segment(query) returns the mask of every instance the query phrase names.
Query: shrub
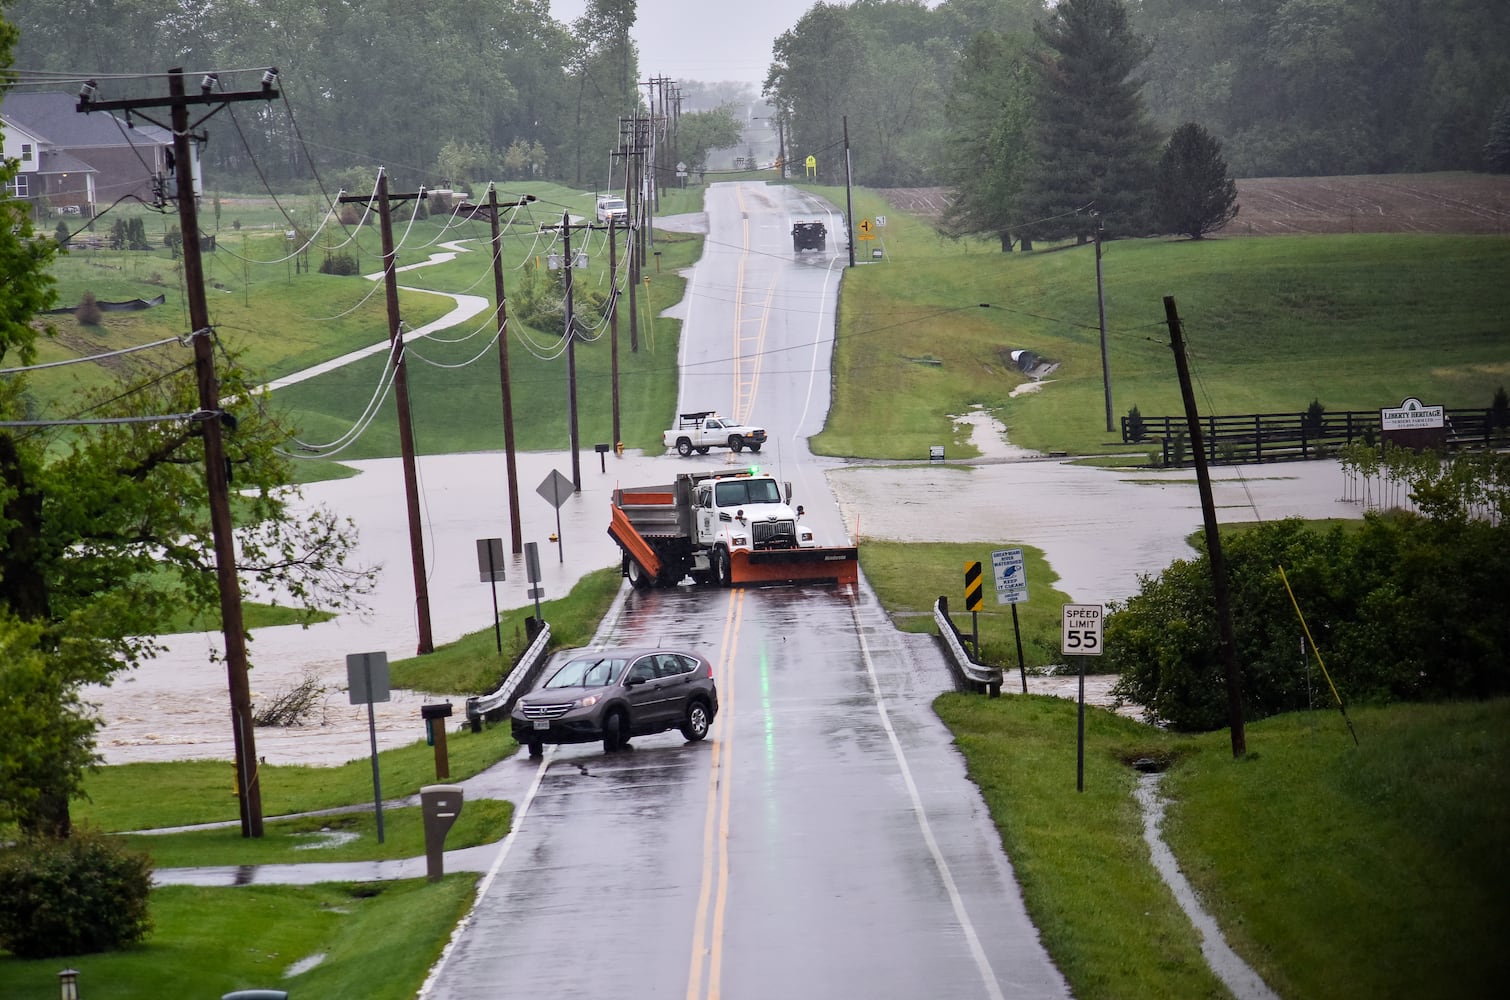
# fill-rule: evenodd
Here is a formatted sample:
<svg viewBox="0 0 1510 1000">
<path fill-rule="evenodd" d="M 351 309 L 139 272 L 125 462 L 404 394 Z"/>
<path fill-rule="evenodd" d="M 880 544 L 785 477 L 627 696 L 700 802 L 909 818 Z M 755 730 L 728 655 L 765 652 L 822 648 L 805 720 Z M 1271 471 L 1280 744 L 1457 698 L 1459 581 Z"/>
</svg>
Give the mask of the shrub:
<svg viewBox="0 0 1510 1000">
<path fill-rule="evenodd" d="M 358 261 L 353 255 L 345 253 L 332 253 L 326 255 L 321 264 L 319 269 L 321 273 L 336 275 L 355 275 L 359 273 Z"/>
<path fill-rule="evenodd" d="M 1314 435 L 1319 434 L 1322 428 L 1325 411 L 1325 406 L 1317 399 L 1313 399 L 1306 410 L 1304 418 L 1304 426 L 1308 434 Z"/>
<path fill-rule="evenodd" d="M 67 840 L 29 840 L 0 855 L 0 944 L 19 958 L 35 959 L 115 950 L 138 943 L 152 929 L 148 904 L 152 870 L 150 858 L 129 852 L 105 835 L 78 829 Z"/>
<path fill-rule="evenodd" d="M 1127 419 L 1128 437 L 1131 442 L 1140 442 L 1144 439 L 1146 432 L 1145 424 L 1139 408 L 1135 405 L 1128 412 Z"/>
<path fill-rule="evenodd" d="M 93 293 L 85 290 L 79 304 L 76 308 L 74 314 L 78 322 L 85 325 L 96 326 L 102 322 L 103 314 Z"/>
<path fill-rule="evenodd" d="M 66 222 L 60 220 L 57 224 L 54 236 L 54 238 L 60 247 L 67 247 L 71 236 L 70 230 Z"/>
</svg>

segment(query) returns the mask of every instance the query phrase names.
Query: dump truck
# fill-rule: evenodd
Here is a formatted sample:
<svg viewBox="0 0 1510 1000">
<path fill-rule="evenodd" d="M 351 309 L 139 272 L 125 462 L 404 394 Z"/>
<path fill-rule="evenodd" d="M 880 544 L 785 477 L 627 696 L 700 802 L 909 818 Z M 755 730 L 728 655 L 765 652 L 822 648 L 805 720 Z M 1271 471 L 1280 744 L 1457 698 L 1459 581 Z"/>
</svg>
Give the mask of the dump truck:
<svg viewBox="0 0 1510 1000">
<path fill-rule="evenodd" d="M 615 489 L 609 534 L 623 551 L 622 572 L 637 589 L 676 585 L 689 575 L 693 581 L 723 586 L 802 581 L 855 586 L 858 580 L 857 548 L 853 546 L 819 547 L 812 530 L 802 523 L 803 507 L 791 507 L 791 487 L 756 469 L 681 473 L 672 484 Z"/>
<path fill-rule="evenodd" d="M 826 247 L 826 226 L 820 221 L 794 222 L 791 232 L 794 251 L 799 253 L 805 250 L 812 250 L 823 251 Z"/>
</svg>

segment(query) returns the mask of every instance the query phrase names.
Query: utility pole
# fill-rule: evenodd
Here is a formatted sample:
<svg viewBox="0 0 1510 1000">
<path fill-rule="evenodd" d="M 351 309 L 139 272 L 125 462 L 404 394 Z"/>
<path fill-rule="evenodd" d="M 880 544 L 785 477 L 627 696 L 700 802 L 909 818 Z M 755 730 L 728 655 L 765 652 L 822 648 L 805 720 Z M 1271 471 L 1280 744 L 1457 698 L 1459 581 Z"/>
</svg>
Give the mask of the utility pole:
<svg viewBox="0 0 1510 1000">
<path fill-rule="evenodd" d="M 612 441 L 616 451 L 622 442 L 620 414 L 619 366 L 618 288 L 617 281 L 616 217 L 610 213 L 608 229 L 610 293 L 609 299 L 610 309 L 609 317 L 610 325 L 612 407 Z"/>
<path fill-rule="evenodd" d="M 560 227 L 541 227 L 542 232 L 555 230 L 562 235 L 564 243 L 564 322 L 567 347 L 570 445 L 572 460 L 572 479 L 575 492 L 581 492 L 581 484 L 576 367 L 575 360 L 575 340 L 573 307 L 573 258 L 571 248 L 571 232 L 573 228 L 590 230 L 603 228 L 589 224 L 572 227 L 569 212 L 563 210 Z"/>
<path fill-rule="evenodd" d="M 846 224 L 848 248 L 848 266 L 852 268 L 856 266 L 852 198 L 852 186 L 850 149 L 847 125 L 847 116 L 842 116 L 844 148 L 846 191 Z"/>
<path fill-rule="evenodd" d="M 240 588 L 236 569 L 234 532 L 229 499 L 229 467 L 222 436 L 222 422 L 227 416 L 221 408 L 202 266 L 191 141 L 193 129 L 230 103 L 255 100 L 269 101 L 279 95 L 273 88 L 278 76 L 275 68 L 263 73 L 261 90 L 242 92 L 214 92 L 220 81 L 215 73 L 204 76 L 199 96 L 187 95 L 182 67 L 169 70 L 169 98 L 94 101 L 95 82 L 86 83 L 75 109 L 80 112 L 123 109 L 128 111 L 168 107 L 174 141 L 172 170 L 176 176 L 176 192 L 183 243 L 185 292 L 190 315 L 200 410 L 206 418 L 197 422 L 205 442 L 206 485 L 219 592 L 233 730 L 237 793 L 243 837 L 263 837 L 263 822 Z M 204 117 L 190 125 L 189 105 L 214 105 Z"/>
<path fill-rule="evenodd" d="M 430 654 L 434 649 L 432 634 L 422 527 L 420 515 L 415 451 L 396 275 L 396 252 L 393 240 L 390 204 L 391 200 L 412 200 L 424 197 L 424 191 L 402 194 L 389 194 L 386 173 L 384 169 L 379 172 L 377 190 L 383 258 L 383 269 L 391 350 L 395 369 L 393 382 L 400 440 L 401 457 L 405 486 L 418 633 L 417 654 Z M 368 195 L 339 196 L 339 203 L 371 203 Z"/>
<path fill-rule="evenodd" d="M 1206 539 L 1213 580 L 1215 608 L 1218 620 L 1220 653 L 1224 668 L 1228 699 L 1229 723 L 1233 756 L 1240 757 L 1246 753 L 1241 691 L 1241 679 L 1237 661 L 1235 640 L 1223 553 L 1198 413 L 1186 357 L 1180 322 L 1173 296 L 1165 296 L 1163 300 L 1194 456 Z"/>
<path fill-rule="evenodd" d="M 1112 396 L 1109 373 L 1106 319 L 1102 265 L 1102 245 L 1104 230 L 1104 223 L 1098 211 L 1096 215 L 1095 249 L 1101 358 L 1103 370 L 1106 430 L 1113 432 Z"/>
<path fill-rule="evenodd" d="M 502 248 L 499 208 L 504 207 L 517 208 L 536 200 L 535 196 L 527 195 L 517 201 L 501 205 L 497 200 L 496 187 L 490 183 L 488 204 L 483 206 L 464 203 L 456 211 L 470 215 L 485 211 L 490 215 L 491 229 L 499 356 L 505 442 L 512 553 L 518 555 L 523 551 L 514 424 L 513 423 L 511 377 L 508 350 L 507 313 L 502 260 Z"/>
</svg>

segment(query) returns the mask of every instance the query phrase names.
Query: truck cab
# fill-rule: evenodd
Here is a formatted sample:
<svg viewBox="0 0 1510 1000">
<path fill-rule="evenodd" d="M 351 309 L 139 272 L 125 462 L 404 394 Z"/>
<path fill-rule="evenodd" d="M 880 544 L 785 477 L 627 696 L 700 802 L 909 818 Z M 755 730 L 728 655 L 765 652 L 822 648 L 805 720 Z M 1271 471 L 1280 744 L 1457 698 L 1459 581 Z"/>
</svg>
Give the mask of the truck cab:
<svg viewBox="0 0 1510 1000">
<path fill-rule="evenodd" d="M 784 492 L 776 480 L 766 475 L 741 473 L 706 479 L 696 484 L 693 495 L 696 544 L 712 547 L 722 545 L 730 551 L 788 549 L 817 545 L 812 530 L 798 523 L 803 511 L 800 506 L 794 511 L 789 505 L 789 489 Z"/>
</svg>

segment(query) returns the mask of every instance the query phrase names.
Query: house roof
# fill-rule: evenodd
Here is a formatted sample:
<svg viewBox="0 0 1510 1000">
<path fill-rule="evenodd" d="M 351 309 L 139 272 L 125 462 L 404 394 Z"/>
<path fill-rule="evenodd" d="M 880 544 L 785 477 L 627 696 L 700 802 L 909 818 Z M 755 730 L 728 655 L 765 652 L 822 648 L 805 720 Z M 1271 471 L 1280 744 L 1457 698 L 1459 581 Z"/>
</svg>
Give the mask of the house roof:
<svg viewBox="0 0 1510 1000">
<path fill-rule="evenodd" d="M 9 92 L 0 100 L 0 119 L 13 123 L 47 144 L 64 149 L 172 145 L 172 134 L 167 130 L 145 122 L 128 127 L 125 121 L 108 112 L 96 111 L 85 114 L 76 111 L 77 96 L 61 92 Z"/>
<path fill-rule="evenodd" d="M 45 149 L 40 152 L 37 174 L 98 173 L 97 169 L 65 151 Z"/>
</svg>

